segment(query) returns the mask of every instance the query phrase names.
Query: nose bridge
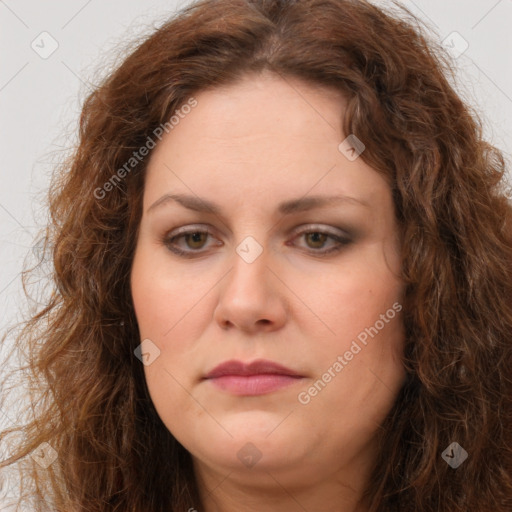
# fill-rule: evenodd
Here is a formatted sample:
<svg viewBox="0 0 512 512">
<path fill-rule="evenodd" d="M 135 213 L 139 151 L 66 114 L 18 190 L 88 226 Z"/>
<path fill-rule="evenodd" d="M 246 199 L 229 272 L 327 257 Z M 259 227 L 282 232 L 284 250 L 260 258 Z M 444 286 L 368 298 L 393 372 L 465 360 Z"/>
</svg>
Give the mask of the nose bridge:
<svg viewBox="0 0 512 512">
<path fill-rule="evenodd" d="M 228 325 L 233 325 L 248 330 L 254 329 L 259 325 L 271 325 L 275 328 L 283 323 L 285 318 L 285 307 L 277 286 L 278 282 L 270 269 L 272 264 L 269 260 L 269 251 L 252 236 L 246 236 L 235 248 L 235 253 L 232 259 L 232 268 L 226 277 L 226 281 L 220 290 L 219 301 L 216 313 L 217 319 L 224 328 Z"/>
<path fill-rule="evenodd" d="M 231 290 L 255 298 L 260 294 L 269 292 L 268 274 L 269 274 L 268 248 L 263 245 L 265 242 L 260 243 L 251 235 L 244 237 L 240 243 L 235 248 L 235 253 L 233 256 L 233 268 L 228 279 Z M 260 240 L 263 237 L 259 236 Z"/>
</svg>

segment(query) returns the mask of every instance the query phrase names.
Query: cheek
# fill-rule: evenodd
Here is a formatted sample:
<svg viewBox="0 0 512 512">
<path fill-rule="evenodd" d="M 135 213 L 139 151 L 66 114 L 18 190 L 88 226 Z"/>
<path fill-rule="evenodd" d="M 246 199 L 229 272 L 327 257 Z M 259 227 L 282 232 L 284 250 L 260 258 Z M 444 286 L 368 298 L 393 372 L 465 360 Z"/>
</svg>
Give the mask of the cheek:
<svg viewBox="0 0 512 512">
<path fill-rule="evenodd" d="M 319 380 L 332 382 L 324 393 L 322 381 L 316 386 L 322 390 L 323 397 L 317 404 L 337 403 L 341 408 L 347 408 L 349 404 L 357 406 L 352 413 L 357 414 L 357 408 L 362 404 L 367 404 L 370 411 L 375 411 L 376 417 L 389 406 L 405 379 L 402 357 L 404 336 L 402 314 L 403 284 L 382 255 L 382 249 L 376 245 L 349 258 L 315 283 L 319 286 L 313 286 L 313 281 L 306 285 L 310 305 L 322 322 L 330 331 L 315 348 Z M 327 373 L 329 369 L 337 376 L 333 378 Z"/>
<path fill-rule="evenodd" d="M 151 340 L 152 359 L 150 364 L 144 365 L 144 375 L 151 399 L 160 417 L 169 430 L 176 427 L 178 417 L 196 418 L 202 413 L 191 399 L 186 389 L 190 387 L 187 358 L 191 348 L 187 340 L 194 340 L 197 336 L 195 330 L 197 326 L 190 311 L 197 313 L 200 309 L 198 302 L 202 294 L 197 288 L 191 288 L 188 279 L 174 272 L 170 276 L 168 263 L 160 262 L 153 252 L 144 248 L 139 248 L 135 255 L 131 275 L 131 292 L 141 340 Z"/>
<path fill-rule="evenodd" d="M 365 251 L 354 252 L 353 256 L 340 260 L 340 264 L 330 266 L 328 272 L 309 273 L 308 277 L 296 275 L 296 282 L 300 283 L 301 296 L 314 314 L 329 330 L 334 340 L 351 340 L 378 322 L 378 330 L 389 331 L 396 328 L 397 322 L 392 322 L 401 307 L 403 285 L 397 275 L 386 263 L 377 245 Z M 397 302 L 399 307 L 392 307 Z M 382 330 L 382 322 L 386 324 Z"/>
<path fill-rule="evenodd" d="M 197 311 L 201 310 L 201 299 L 212 285 L 207 279 L 195 279 L 193 275 L 182 272 L 177 272 L 164 255 L 156 254 L 149 249 L 141 247 L 135 254 L 131 275 L 131 291 L 137 320 L 142 338 L 148 337 L 163 342 L 176 335 L 177 332 L 197 327 L 197 323 L 190 321 L 191 316 L 197 315 Z"/>
<path fill-rule="evenodd" d="M 175 266 L 169 265 L 169 259 L 156 253 L 148 244 L 137 249 L 134 259 L 131 275 L 131 292 L 141 341 L 147 339 L 152 340 L 150 346 L 156 355 L 151 364 L 143 366 L 148 386 L 156 406 L 162 403 L 169 405 L 180 403 L 180 407 L 187 406 L 190 397 L 183 390 L 190 387 L 195 376 L 193 365 L 201 357 L 201 347 L 198 343 L 207 323 L 211 321 L 211 303 L 207 295 L 220 277 L 211 275 L 197 280 L 196 271 L 177 271 Z M 169 395 L 173 397 L 172 404 L 168 399 Z"/>
<path fill-rule="evenodd" d="M 317 372 L 307 388 L 303 389 L 298 401 L 304 405 L 305 416 L 313 421 L 317 418 L 322 418 L 326 432 L 337 433 L 341 446 L 370 438 L 389 412 L 405 379 L 405 369 L 401 358 L 404 336 L 399 303 L 385 300 L 370 302 L 376 295 L 366 294 L 366 309 L 356 310 L 353 315 L 346 311 L 342 311 L 337 320 L 332 323 L 337 334 L 329 338 L 321 352 L 317 351 L 311 356 L 316 358 Z M 384 321 L 380 316 L 382 310 Z"/>
</svg>

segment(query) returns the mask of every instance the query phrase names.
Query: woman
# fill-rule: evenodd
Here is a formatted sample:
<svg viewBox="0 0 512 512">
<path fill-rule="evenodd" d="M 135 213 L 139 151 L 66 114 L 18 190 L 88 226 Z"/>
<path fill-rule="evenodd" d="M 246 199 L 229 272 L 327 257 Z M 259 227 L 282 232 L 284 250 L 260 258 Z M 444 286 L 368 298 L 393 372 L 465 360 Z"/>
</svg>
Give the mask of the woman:
<svg viewBox="0 0 512 512">
<path fill-rule="evenodd" d="M 146 40 L 87 99 L 82 111 L 79 147 L 51 188 L 48 240 L 53 249 L 55 289 L 49 304 L 29 322 L 17 342 L 30 350 L 29 370 L 40 380 L 31 400 L 44 399 L 32 422 L 19 428 L 27 437 L 3 466 L 22 460 L 26 480 L 36 483 L 34 510 L 83 511 L 417 511 L 505 511 L 511 508 L 512 211 L 505 192 L 505 164 L 501 153 L 482 139 L 481 128 L 444 77 L 450 68 L 440 49 L 428 44 L 420 30 L 366 2 L 343 0 L 276 1 L 208 0 L 189 7 Z"/>
</svg>

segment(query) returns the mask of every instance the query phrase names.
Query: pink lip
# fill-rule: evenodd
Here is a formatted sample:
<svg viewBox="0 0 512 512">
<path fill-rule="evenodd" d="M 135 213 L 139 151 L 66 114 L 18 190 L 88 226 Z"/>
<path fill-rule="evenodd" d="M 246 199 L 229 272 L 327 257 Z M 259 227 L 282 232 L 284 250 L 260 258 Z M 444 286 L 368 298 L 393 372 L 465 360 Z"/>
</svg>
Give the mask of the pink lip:
<svg viewBox="0 0 512 512">
<path fill-rule="evenodd" d="M 240 361 L 230 360 L 219 365 L 209 372 L 203 379 L 210 380 L 213 384 L 222 389 L 236 395 L 254 396 L 269 393 L 287 386 L 304 377 L 290 369 L 271 361 L 263 360 L 257 360 L 247 364 Z"/>
</svg>

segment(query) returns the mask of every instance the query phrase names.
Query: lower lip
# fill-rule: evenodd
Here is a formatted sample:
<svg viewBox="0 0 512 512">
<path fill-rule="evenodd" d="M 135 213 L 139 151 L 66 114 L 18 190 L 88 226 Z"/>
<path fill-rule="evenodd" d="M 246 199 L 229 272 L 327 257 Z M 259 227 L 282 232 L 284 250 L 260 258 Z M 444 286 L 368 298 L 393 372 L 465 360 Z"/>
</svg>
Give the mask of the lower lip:
<svg viewBox="0 0 512 512">
<path fill-rule="evenodd" d="M 241 376 L 239 375 L 229 375 L 208 379 L 213 384 L 221 389 L 229 392 L 235 395 L 252 396 L 266 394 L 281 389 L 301 380 L 301 377 L 294 377 L 286 375 L 272 374 L 258 374 L 256 375 Z"/>
</svg>

